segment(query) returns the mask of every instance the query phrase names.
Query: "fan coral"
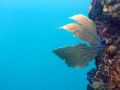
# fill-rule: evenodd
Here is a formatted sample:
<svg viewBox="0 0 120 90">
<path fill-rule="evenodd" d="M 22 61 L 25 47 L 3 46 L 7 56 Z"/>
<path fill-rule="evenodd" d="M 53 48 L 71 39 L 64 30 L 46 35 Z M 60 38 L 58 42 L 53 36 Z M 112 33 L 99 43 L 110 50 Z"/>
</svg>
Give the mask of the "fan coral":
<svg viewBox="0 0 120 90">
<path fill-rule="evenodd" d="M 89 18 L 83 15 L 76 15 L 72 17 L 69 18 L 78 22 L 74 23 L 71 23 L 66 25 L 62 27 L 61 28 L 73 33 L 75 36 L 89 43 L 89 45 L 83 44 L 80 43 L 74 46 L 70 46 L 62 48 L 59 48 L 53 51 L 56 55 L 58 55 L 61 59 L 65 60 L 65 63 L 70 67 L 83 67 L 87 65 L 91 60 L 95 58 L 95 62 L 96 68 L 95 68 L 91 70 L 87 73 L 87 78 L 89 82 L 87 89 L 88 90 L 120 90 L 120 10 L 119 12 L 120 6 L 120 0 L 91 0 L 91 4 L 92 4 L 89 8 Z"/>
<path fill-rule="evenodd" d="M 79 43 L 78 45 L 65 47 L 63 48 L 59 48 L 53 51 L 56 55 L 58 55 L 61 59 L 65 60 L 65 62 L 68 66 L 73 67 L 82 67 L 88 65 L 88 63 L 96 57 L 99 50 L 101 50 L 101 45 L 99 37 L 96 32 L 96 26 L 94 22 L 85 16 L 84 16 L 80 14 L 81 15 L 76 15 L 69 18 L 72 19 L 78 22 L 76 23 L 71 23 L 64 26 L 60 28 L 62 28 L 69 31 L 70 32 L 72 32 L 75 36 L 88 42 L 89 43 L 89 47 L 88 45 Z"/>
</svg>

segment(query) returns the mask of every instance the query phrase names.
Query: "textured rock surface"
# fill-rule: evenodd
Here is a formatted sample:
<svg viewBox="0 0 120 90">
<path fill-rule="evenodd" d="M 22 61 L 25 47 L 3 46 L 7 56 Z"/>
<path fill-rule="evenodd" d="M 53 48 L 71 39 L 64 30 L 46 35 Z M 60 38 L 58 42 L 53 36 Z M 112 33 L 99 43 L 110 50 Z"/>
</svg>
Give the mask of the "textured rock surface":
<svg viewBox="0 0 120 90">
<path fill-rule="evenodd" d="M 96 58 L 96 69 L 92 70 L 89 72 L 88 73 L 88 81 L 89 79 L 88 89 L 86 90 L 120 90 L 120 0 L 92 0 L 92 7 L 90 9 L 89 18 L 93 20 L 96 24 L 97 29 L 97 33 L 101 38 L 101 40 L 105 42 L 102 43 L 104 47 L 102 48 L 102 52 L 99 52 L 97 57 Z"/>
</svg>

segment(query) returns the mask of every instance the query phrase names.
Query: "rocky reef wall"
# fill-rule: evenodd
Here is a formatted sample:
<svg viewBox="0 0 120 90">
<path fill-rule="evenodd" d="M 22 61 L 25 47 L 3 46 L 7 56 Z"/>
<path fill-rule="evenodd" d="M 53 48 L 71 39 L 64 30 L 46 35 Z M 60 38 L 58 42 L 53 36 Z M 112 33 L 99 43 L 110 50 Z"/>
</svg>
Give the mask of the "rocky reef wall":
<svg viewBox="0 0 120 90">
<path fill-rule="evenodd" d="M 89 82 L 87 90 L 120 90 L 120 0 L 91 0 L 90 12 L 89 13 L 89 18 L 93 20 L 96 25 L 97 30 L 97 34 L 101 37 L 102 49 L 102 51 L 100 51 L 95 59 L 97 60 L 95 62 L 96 66 L 97 67 L 88 72 L 88 78 Z"/>
</svg>

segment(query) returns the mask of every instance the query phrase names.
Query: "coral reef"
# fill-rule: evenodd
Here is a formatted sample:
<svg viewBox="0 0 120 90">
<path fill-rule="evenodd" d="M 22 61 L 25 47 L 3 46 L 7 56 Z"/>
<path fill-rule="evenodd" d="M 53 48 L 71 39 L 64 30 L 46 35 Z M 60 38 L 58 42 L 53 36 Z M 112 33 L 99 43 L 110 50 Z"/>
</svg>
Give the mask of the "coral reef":
<svg viewBox="0 0 120 90">
<path fill-rule="evenodd" d="M 100 90 L 120 90 L 120 29 L 120 24 L 119 26 L 120 20 L 120 11 L 119 13 L 120 5 L 120 0 L 93 0 L 92 3 L 92 9 L 90 10 L 89 17 L 90 18 L 95 22 L 97 30 L 97 34 L 100 36 L 102 41 L 105 41 L 102 44 L 104 45 L 103 50 L 102 52 L 99 52 L 97 57 L 96 58 L 96 70 L 95 74 L 92 75 L 94 76 L 90 76 L 88 75 L 89 79 L 91 77 L 92 79 L 88 81 L 93 81 L 93 79 L 95 80 L 88 88 L 88 90 L 99 90 L 100 88 L 101 87 L 94 88 L 94 82 L 98 81 L 101 82 L 101 80 L 104 84 L 102 89 Z"/>
<path fill-rule="evenodd" d="M 79 14 L 81 15 L 76 15 L 72 17 L 69 18 L 78 22 L 68 24 L 62 27 L 61 28 L 73 33 L 76 37 L 81 39 L 85 41 L 90 44 L 82 44 L 80 43 L 76 45 L 67 47 L 59 48 L 53 51 L 58 56 L 65 61 L 66 64 L 70 67 L 83 67 L 87 65 L 88 65 L 89 62 L 95 58 L 95 62 L 96 68 L 95 68 L 91 70 L 87 73 L 87 78 L 89 82 L 87 89 L 88 90 L 120 90 L 120 10 L 119 12 L 120 6 L 120 0 L 91 0 L 91 4 L 92 4 L 89 8 L 89 14 L 87 18 L 86 16 Z"/>
</svg>

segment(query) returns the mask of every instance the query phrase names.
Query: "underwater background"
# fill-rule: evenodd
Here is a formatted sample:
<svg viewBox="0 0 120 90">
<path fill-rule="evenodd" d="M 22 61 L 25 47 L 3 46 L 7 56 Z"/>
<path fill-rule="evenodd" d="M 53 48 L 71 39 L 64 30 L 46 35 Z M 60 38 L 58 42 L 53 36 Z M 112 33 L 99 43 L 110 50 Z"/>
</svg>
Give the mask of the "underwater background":
<svg viewBox="0 0 120 90">
<path fill-rule="evenodd" d="M 86 90 L 87 84 L 88 83 L 87 78 L 87 71 L 94 67 L 93 63 L 92 63 L 87 67 L 81 68 L 83 69 L 70 68 L 61 60 L 55 55 L 51 52 L 58 47 L 63 46 L 73 45 L 78 44 L 76 43 L 80 41 L 76 38 L 74 38 L 72 34 L 66 31 L 58 29 L 59 27 L 68 23 L 72 21 L 71 20 L 67 18 L 76 14 L 83 14 L 87 16 L 88 12 L 88 8 L 90 4 L 89 0 L 0 0 L 0 90 Z"/>
</svg>

